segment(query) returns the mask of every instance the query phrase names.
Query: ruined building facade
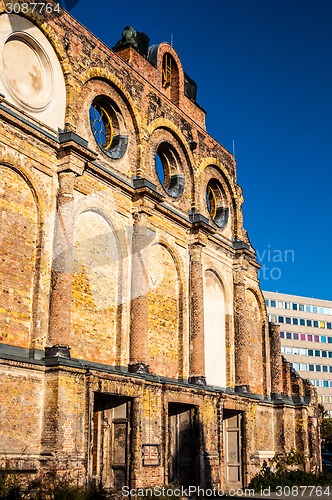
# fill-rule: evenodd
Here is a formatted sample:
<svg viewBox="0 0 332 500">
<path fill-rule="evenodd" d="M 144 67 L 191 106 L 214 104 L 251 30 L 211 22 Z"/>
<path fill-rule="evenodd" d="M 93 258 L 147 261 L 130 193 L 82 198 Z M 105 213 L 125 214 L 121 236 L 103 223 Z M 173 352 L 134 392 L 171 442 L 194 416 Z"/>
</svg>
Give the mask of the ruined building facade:
<svg viewBox="0 0 332 500">
<path fill-rule="evenodd" d="M 242 192 L 236 181 L 236 168 L 233 156 L 205 132 L 205 112 L 196 102 L 196 85 L 185 73 L 175 49 L 166 43 L 139 50 L 133 34 L 110 50 L 67 13 L 4 13 L 4 2 L 0 2 L 0 96 L 1 273 L 0 330 L 0 457 L 14 470 L 28 473 L 55 470 L 83 481 L 100 480 L 108 487 L 177 484 L 208 484 L 227 488 L 246 485 L 267 458 L 294 448 L 305 453 L 307 470 L 319 470 L 316 392 L 312 386 L 300 378 L 281 357 L 278 327 L 269 323 L 257 276 L 258 264 L 242 223 Z"/>
</svg>

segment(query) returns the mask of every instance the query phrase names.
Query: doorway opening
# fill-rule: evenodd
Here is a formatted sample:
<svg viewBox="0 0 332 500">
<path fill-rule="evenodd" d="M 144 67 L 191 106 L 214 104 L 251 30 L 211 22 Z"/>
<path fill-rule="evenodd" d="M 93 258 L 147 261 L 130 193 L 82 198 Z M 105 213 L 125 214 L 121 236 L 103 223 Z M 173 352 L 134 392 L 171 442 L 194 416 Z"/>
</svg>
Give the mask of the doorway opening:
<svg viewBox="0 0 332 500">
<path fill-rule="evenodd" d="M 131 415 L 131 400 L 124 397 L 108 395 L 108 394 L 95 393 L 93 414 L 92 451 L 92 476 L 95 481 L 100 482 L 107 488 L 119 488 L 129 484 L 130 467 Z"/>
<path fill-rule="evenodd" d="M 199 431 L 197 423 L 197 407 L 183 404 L 170 403 L 168 407 L 168 479 L 169 483 L 183 486 L 195 485 L 199 477 Z"/>
</svg>

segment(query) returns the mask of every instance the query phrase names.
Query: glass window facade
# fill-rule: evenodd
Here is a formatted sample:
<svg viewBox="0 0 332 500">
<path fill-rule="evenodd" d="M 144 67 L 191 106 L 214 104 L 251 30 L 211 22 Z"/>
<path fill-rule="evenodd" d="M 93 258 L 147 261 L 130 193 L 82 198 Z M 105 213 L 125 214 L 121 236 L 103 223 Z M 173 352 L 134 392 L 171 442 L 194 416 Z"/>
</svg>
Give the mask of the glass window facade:
<svg viewBox="0 0 332 500">
<path fill-rule="evenodd" d="M 265 302 L 268 307 L 276 307 L 296 311 L 304 311 L 308 313 L 323 315 L 332 315 L 332 307 L 327 307 L 312 305 L 293 302 L 289 302 L 279 301 L 272 299 L 266 299 Z"/>
</svg>

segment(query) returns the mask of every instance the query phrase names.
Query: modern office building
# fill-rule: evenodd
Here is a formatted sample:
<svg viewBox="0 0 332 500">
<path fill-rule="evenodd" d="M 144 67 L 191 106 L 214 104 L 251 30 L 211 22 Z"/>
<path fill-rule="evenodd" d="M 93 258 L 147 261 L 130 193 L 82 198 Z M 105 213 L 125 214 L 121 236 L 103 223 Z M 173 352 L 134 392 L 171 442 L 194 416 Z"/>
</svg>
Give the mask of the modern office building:
<svg viewBox="0 0 332 500">
<path fill-rule="evenodd" d="M 318 391 L 319 402 L 323 403 L 326 410 L 332 415 L 332 301 L 311 298 L 264 291 L 265 300 L 269 317 L 269 321 L 280 324 L 281 349 L 283 354 L 297 372 L 305 379 L 309 379 Z"/>
</svg>

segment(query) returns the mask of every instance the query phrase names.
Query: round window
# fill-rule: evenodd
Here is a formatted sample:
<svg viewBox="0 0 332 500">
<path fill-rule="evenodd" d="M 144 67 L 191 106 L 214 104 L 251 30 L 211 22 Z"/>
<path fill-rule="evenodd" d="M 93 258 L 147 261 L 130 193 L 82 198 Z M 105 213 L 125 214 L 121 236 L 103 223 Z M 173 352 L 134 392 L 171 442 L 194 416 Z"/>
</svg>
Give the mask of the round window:
<svg viewBox="0 0 332 500">
<path fill-rule="evenodd" d="M 3 75 L 9 91 L 18 102 L 29 110 L 40 111 L 44 110 L 51 101 L 53 93 L 53 72 L 48 57 L 39 43 L 32 37 L 24 32 L 17 32 L 14 34 L 10 35 L 3 46 L 1 62 Z"/>
<path fill-rule="evenodd" d="M 183 194 L 184 188 L 184 175 L 179 172 L 179 166 L 180 162 L 179 157 L 176 151 L 169 143 L 164 142 L 159 145 L 156 153 L 155 162 L 156 170 L 159 181 L 168 195 L 177 198 Z"/>
<path fill-rule="evenodd" d="M 98 96 L 93 102 L 90 108 L 90 123 L 93 135 L 100 149 L 108 156 L 115 159 L 121 158 L 124 154 L 127 148 L 128 141 L 128 137 L 125 132 L 122 116 L 117 106 L 109 99 L 103 96 Z"/>
<path fill-rule="evenodd" d="M 211 218 L 218 227 L 222 228 L 226 226 L 228 221 L 229 215 L 229 209 L 225 206 L 222 193 L 222 188 L 220 184 L 217 180 L 213 179 L 208 182 L 206 193 L 206 202 L 207 208 Z"/>
</svg>

